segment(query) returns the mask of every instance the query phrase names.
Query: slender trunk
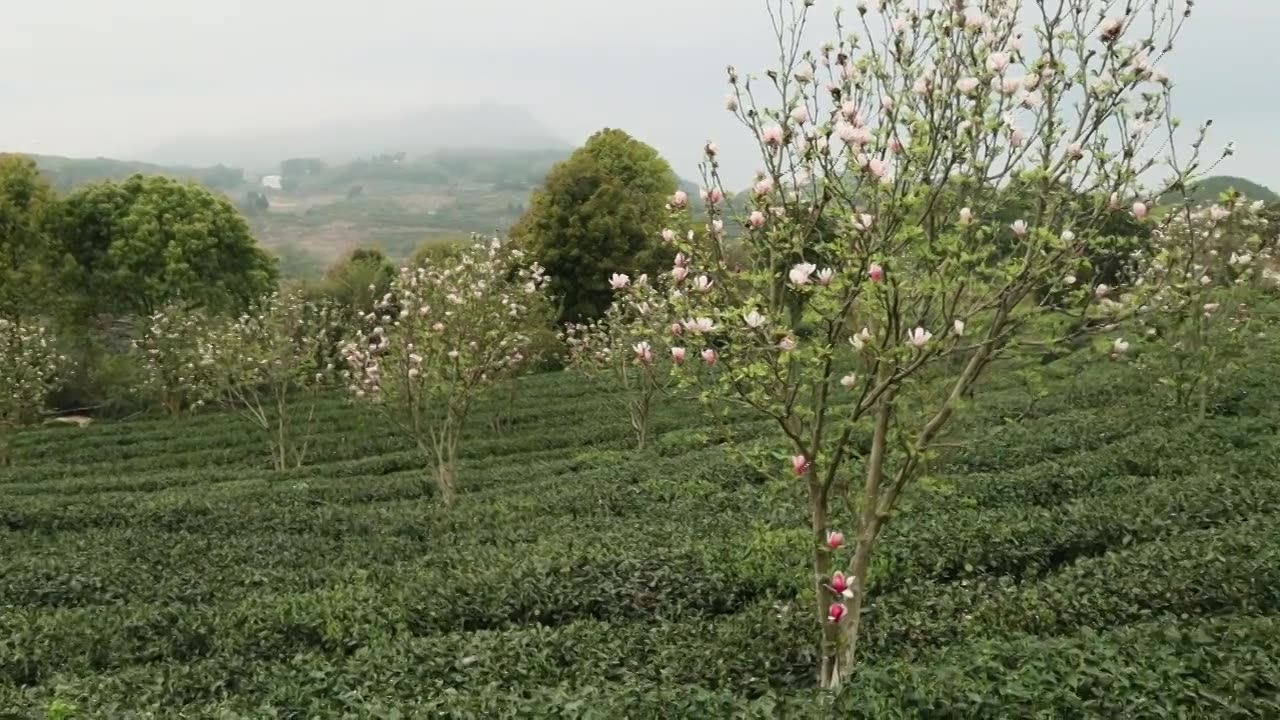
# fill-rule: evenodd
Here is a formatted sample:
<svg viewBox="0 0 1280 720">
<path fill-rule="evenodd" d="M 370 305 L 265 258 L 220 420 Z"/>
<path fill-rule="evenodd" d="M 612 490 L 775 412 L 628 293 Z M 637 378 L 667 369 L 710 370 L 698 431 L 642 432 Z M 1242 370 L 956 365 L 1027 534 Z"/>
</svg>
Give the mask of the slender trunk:
<svg viewBox="0 0 1280 720">
<path fill-rule="evenodd" d="M 437 485 L 442 499 L 446 506 L 452 506 L 456 500 L 456 436 L 449 432 L 442 439 L 441 446 L 437 448 Z"/>
<path fill-rule="evenodd" d="M 812 560 L 816 618 L 821 631 L 820 638 L 820 655 L 822 659 L 818 679 L 820 687 L 829 687 L 834 666 L 839 628 L 828 620 L 828 616 L 833 599 L 828 586 L 832 572 L 832 561 L 831 552 L 825 543 L 828 530 L 827 495 L 816 472 L 811 468 L 809 487 L 813 552 Z"/>
<path fill-rule="evenodd" d="M 840 641 L 832 649 L 831 669 L 824 687 L 838 688 L 846 677 L 850 676 L 856 660 L 857 644 L 866 594 L 872 555 L 882 522 L 879 512 L 880 496 L 884 478 L 889 428 L 892 417 L 893 393 L 887 392 L 878 401 L 870 452 L 867 459 L 865 482 L 862 495 L 857 539 L 847 578 L 853 595 L 845 602 L 846 611 L 842 625 L 837 630 Z"/>
</svg>

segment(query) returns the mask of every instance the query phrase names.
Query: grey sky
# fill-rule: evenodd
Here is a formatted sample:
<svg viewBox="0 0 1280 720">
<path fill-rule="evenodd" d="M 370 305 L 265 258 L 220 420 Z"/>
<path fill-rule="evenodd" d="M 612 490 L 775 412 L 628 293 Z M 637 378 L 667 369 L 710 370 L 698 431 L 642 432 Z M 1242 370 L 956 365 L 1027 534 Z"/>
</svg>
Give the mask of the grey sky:
<svg viewBox="0 0 1280 720">
<path fill-rule="evenodd" d="M 129 157 L 147 146 L 187 132 L 291 127 L 334 118 L 430 106 L 494 102 L 521 105 L 568 141 L 576 143 L 601 126 L 621 127 L 658 147 L 681 173 L 692 179 L 704 139 L 719 140 L 735 175 L 751 170 L 750 161 L 732 159 L 747 152 L 743 131 L 722 108 L 724 67 L 729 62 L 754 73 L 770 61 L 769 27 L 762 0 L 434 0 L 41 0 L 7 4 L 0 29 L 0 149 L 75 155 Z M 1280 23 L 1280 3 L 1275 0 L 1201 0 L 1169 67 L 1177 85 L 1177 112 L 1189 123 L 1214 117 L 1213 148 L 1235 139 L 1241 151 L 1220 170 L 1249 177 L 1280 190 L 1280 148 L 1271 129 L 1280 123 L 1273 38 Z M 817 17 L 825 31 L 833 2 L 819 0 Z"/>
</svg>

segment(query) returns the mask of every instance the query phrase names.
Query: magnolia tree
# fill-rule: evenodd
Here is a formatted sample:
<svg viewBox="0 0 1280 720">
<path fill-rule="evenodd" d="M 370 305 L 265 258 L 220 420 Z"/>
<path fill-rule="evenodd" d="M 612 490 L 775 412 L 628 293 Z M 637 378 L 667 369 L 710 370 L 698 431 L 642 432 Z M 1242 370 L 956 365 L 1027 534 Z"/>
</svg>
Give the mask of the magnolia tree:
<svg viewBox="0 0 1280 720">
<path fill-rule="evenodd" d="M 1160 288 L 1148 301 L 1156 311 L 1142 314 L 1136 318 L 1145 338 L 1159 339 L 1161 347 L 1153 354 L 1138 357 L 1173 392 L 1178 403 L 1203 419 L 1207 414 L 1209 401 L 1222 386 L 1230 372 L 1239 366 L 1256 332 L 1251 331 L 1251 303 L 1258 298 L 1265 280 L 1258 269 L 1270 261 L 1275 238 L 1267 238 L 1268 226 L 1261 201 L 1251 203 L 1238 194 L 1228 193 L 1211 207 L 1193 210 L 1189 207 L 1177 208 L 1168 222 L 1153 239 L 1155 256 L 1148 265 L 1143 280 Z M 1128 351 L 1129 341 L 1121 340 L 1116 348 Z"/>
<path fill-rule="evenodd" d="M 52 391 L 61 371 L 67 365 L 67 359 L 58 352 L 53 338 L 43 326 L 22 325 L 0 318 L 0 374 L 3 384 L 0 388 L 0 465 L 7 465 L 9 460 L 7 437 L 12 430 L 36 419 L 48 394 Z"/>
<path fill-rule="evenodd" d="M 531 318 L 546 317 L 548 278 L 540 266 L 524 264 L 524 252 L 496 239 L 486 242 L 478 240 L 455 257 L 427 261 L 420 267 L 402 269 L 375 311 L 366 316 L 367 334 L 344 347 L 350 390 L 357 397 L 372 401 L 435 463 L 435 481 L 443 501 L 451 504 L 455 498 L 456 458 L 467 417 L 479 390 L 515 373 L 525 365 Z"/>
<path fill-rule="evenodd" d="M 277 471 L 304 464 L 314 427 L 317 398 L 333 374 L 333 365 L 327 361 L 326 338 L 332 326 L 329 308 L 312 304 L 297 294 L 283 295 L 276 293 L 265 298 L 251 311 L 213 330 L 207 343 L 217 396 L 235 407 L 265 435 Z"/>
<path fill-rule="evenodd" d="M 215 390 L 217 383 L 214 320 L 201 311 L 178 303 L 172 303 L 146 318 L 146 323 L 139 337 L 131 342 L 132 349 L 139 356 L 140 376 L 137 391 L 157 402 L 166 413 L 174 416 L 203 405 Z"/>
<path fill-rule="evenodd" d="M 709 224 L 691 240 L 669 233 L 692 277 L 706 278 L 707 291 L 668 294 L 667 302 L 700 347 L 717 351 L 717 363 L 700 373 L 708 397 L 772 418 L 787 448 L 786 474 L 803 484 L 808 501 L 815 617 L 821 628 L 819 683 L 833 688 L 852 672 L 874 550 L 904 491 L 921 475 L 961 400 L 996 360 L 1089 330 L 1112 329 L 1141 307 L 1153 286 L 1099 288 L 1094 258 L 1117 258 L 1139 267 L 1148 258 L 1108 232 L 1119 217 L 1153 226 L 1149 204 L 1202 171 L 1203 126 L 1188 151 L 1173 152 L 1176 121 L 1167 114 L 1170 83 L 1159 65 L 1190 11 L 1171 0 L 1039 0 L 1026 4 L 1012 0 L 859 3 L 852 16 L 837 14 L 835 40 L 806 51 L 811 0 L 771 4 L 782 64 L 757 79 L 729 69 L 727 107 L 757 142 L 761 169 L 739 221 L 744 229 L 740 247 L 729 246 L 718 146 L 709 142 L 703 167 Z M 690 200 L 678 192 L 669 203 L 678 214 Z M 1171 179 L 1153 186 L 1147 179 L 1163 170 Z"/>
<path fill-rule="evenodd" d="M 611 392 L 626 408 L 639 449 L 644 449 L 649 439 L 651 415 L 658 398 L 676 378 L 672 370 L 699 355 L 703 363 L 714 364 L 717 356 L 714 349 L 691 352 L 687 346 L 684 327 L 673 313 L 668 299 L 669 291 L 642 274 L 633 283 L 628 275 L 616 273 L 609 278 L 610 286 L 619 295 L 601 319 L 585 324 L 569 324 L 563 336 L 568 346 L 570 366 L 597 381 L 607 381 Z M 677 255 L 672 274 L 674 286 L 684 285 L 688 276 L 685 256 Z M 709 289 L 712 283 L 705 277 L 689 279 L 688 285 L 694 288 Z"/>
</svg>

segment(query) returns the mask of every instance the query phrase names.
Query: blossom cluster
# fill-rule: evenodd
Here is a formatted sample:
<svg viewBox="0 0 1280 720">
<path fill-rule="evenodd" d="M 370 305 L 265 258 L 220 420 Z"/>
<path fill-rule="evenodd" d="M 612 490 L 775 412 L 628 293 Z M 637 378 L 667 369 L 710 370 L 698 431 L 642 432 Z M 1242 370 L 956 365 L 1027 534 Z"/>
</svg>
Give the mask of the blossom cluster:
<svg viewBox="0 0 1280 720">
<path fill-rule="evenodd" d="M 0 375 L 3 379 L 3 387 L 0 391 L 0 427 L 20 425 L 36 418 L 48 394 L 54 388 L 67 364 L 67 358 L 58 351 L 55 339 L 43 325 L 24 325 L 0 318 Z"/>
<path fill-rule="evenodd" d="M 169 413 L 176 414 L 183 410 L 202 406 L 215 394 L 218 385 L 216 321 L 198 309 L 191 309 L 175 303 L 149 316 L 139 336 L 131 341 L 131 348 L 139 358 L 140 376 L 136 390 L 145 396 L 157 399 Z"/>
<path fill-rule="evenodd" d="M 458 258 L 433 262 L 419 267 L 401 268 L 389 291 L 363 319 L 362 337 L 347 342 L 341 351 L 347 365 L 344 375 L 350 392 L 356 397 L 380 400 L 388 393 L 415 403 L 432 396 L 445 396 L 516 372 L 527 363 L 530 321 L 546 308 L 546 291 L 549 279 L 541 265 L 525 263 L 523 251 L 497 239 L 472 243 Z"/>
</svg>

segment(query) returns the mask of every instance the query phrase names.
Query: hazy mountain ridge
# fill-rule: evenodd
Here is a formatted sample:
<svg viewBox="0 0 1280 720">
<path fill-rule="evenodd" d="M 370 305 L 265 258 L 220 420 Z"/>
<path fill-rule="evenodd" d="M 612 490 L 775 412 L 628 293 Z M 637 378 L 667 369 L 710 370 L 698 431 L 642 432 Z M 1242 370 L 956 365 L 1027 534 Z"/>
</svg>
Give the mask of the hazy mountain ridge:
<svg viewBox="0 0 1280 720">
<path fill-rule="evenodd" d="M 448 149 L 478 148 L 508 150 L 526 150 L 571 149 L 571 145 L 522 108 L 496 105 L 477 105 L 462 107 L 428 109 L 406 113 L 320 122 L 292 127 L 266 128 L 229 133 L 184 134 L 140 150 L 133 155 L 144 161 L 164 165 L 198 165 L 231 164 L 258 171 L 275 167 L 282 159 L 293 157 L 317 157 L 336 164 L 362 157 L 401 152 L 413 155 Z M 264 118 L 264 125 L 274 124 L 271 118 Z"/>
</svg>

